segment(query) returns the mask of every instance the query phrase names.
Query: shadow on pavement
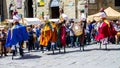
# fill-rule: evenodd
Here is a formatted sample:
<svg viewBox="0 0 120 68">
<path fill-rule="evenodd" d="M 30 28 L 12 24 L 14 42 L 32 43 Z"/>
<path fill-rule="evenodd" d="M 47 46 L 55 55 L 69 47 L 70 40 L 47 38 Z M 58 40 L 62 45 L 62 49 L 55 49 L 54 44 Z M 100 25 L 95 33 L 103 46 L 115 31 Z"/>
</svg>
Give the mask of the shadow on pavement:
<svg viewBox="0 0 120 68">
<path fill-rule="evenodd" d="M 49 55 L 55 55 L 66 54 L 71 53 L 78 52 L 82 52 L 80 50 L 68 51 L 66 50 L 65 54 L 63 50 L 62 52 L 61 50 L 60 54 L 59 52 L 54 52 L 54 54 L 53 54 L 51 50 L 51 53 L 46 54 Z"/>
<path fill-rule="evenodd" d="M 95 48 L 91 49 L 86 49 L 83 51 L 81 52 L 87 52 L 96 50 L 107 51 L 120 51 L 120 48 L 106 48 L 108 49 L 103 48 L 99 49 L 101 48 Z"/>
<path fill-rule="evenodd" d="M 59 52 L 61 53 L 57 52 L 56 52 L 53 54 L 51 50 L 51 53 L 46 54 L 48 55 L 58 55 L 63 54 L 67 54 L 69 52 L 63 53 L 65 52 Z"/>
<path fill-rule="evenodd" d="M 120 51 L 120 48 L 106 48 L 108 49 L 103 48 L 99 49 L 101 48 L 95 48 L 91 49 L 85 49 L 84 51 L 82 50 L 78 50 L 80 49 L 71 51 L 66 51 L 66 53 L 64 53 L 62 50 L 61 53 L 57 52 L 53 52 L 55 53 L 53 54 L 51 50 L 51 53 L 46 54 L 48 55 L 54 55 L 65 54 L 70 53 L 79 52 L 88 52 L 96 50 L 101 51 Z"/>
<path fill-rule="evenodd" d="M 41 56 L 28 54 L 26 54 L 22 57 L 18 58 L 13 58 L 16 60 L 29 59 L 36 59 L 41 58 Z"/>
</svg>

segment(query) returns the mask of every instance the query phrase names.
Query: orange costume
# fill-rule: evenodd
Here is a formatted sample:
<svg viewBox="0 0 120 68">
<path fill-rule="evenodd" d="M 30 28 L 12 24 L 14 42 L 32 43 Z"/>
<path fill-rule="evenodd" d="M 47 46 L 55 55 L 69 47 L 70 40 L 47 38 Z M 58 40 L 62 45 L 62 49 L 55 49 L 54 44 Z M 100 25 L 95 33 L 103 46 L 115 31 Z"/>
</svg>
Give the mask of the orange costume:
<svg viewBox="0 0 120 68">
<path fill-rule="evenodd" d="M 57 40 L 57 28 L 55 23 L 51 22 L 52 28 L 53 26 L 54 31 L 52 31 L 52 36 L 50 41 L 52 42 L 56 42 Z"/>
<path fill-rule="evenodd" d="M 42 29 L 41 32 L 40 41 L 40 45 L 45 46 L 47 46 L 50 41 L 53 42 L 55 42 L 57 39 L 56 35 L 57 37 L 56 25 L 48 21 L 47 23 L 46 21 L 46 23 Z M 51 30 L 55 29 L 54 30 L 54 31 Z"/>
</svg>

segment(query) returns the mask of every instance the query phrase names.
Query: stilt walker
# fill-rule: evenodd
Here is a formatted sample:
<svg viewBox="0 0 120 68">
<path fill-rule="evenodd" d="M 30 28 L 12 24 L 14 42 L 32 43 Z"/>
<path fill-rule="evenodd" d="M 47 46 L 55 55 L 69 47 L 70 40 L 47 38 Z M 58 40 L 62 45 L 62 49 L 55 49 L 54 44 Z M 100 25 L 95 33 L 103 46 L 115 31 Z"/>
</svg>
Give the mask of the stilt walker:
<svg viewBox="0 0 120 68">
<path fill-rule="evenodd" d="M 83 49 L 84 52 L 85 40 L 85 35 L 86 23 L 87 23 L 86 20 L 86 16 L 83 9 L 82 11 L 81 9 L 81 17 L 80 21 L 83 23 L 81 24 L 83 29 L 83 32 L 80 38 L 81 39 L 80 42 L 81 40 L 81 45 L 80 45 Z"/>
<path fill-rule="evenodd" d="M 66 26 L 65 25 L 68 19 L 68 16 L 65 14 L 64 13 L 62 8 L 60 8 L 60 21 L 61 25 L 60 32 L 60 41 L 63 48 L 64 46 L 64 53 L 66 52 L 66 48 L 65 50 L 66 46 Z"/>
<path fill-rule="evenodd" d="M 100 39 L 101 44 L 104 45 L 105 45 L 105 49 L 107 49 L 108 39 L 110 37 L 114 37 L 116 34 L 117 33 L 114 28 L 112 24 L 106 19 L 107 17 L 106 13 L 104 12 L 104 8 L 101 8 L 100 13 L 101 23 L 99 27 L 98 28 L 98 35 L 94 38 L 99 41 Z"/>
<path fill-rule="evenodd" d="M 44 25 L 42 29 L 41 30 L 40 42 L 41 48 L 42 46 L 41 50 L 42 48 L 42 53 L 44 53 L 44 47 L 47 47 L 50 42 L 52 35 L 52 31 L 54 30 L 49 20 L 49 16 L 45 15 L 47 16 L 44 16 Z M 50 43 L 50 45 L 51 45 L 51 44 Z"/>
<path fill-rule="evenodd" d="M 14 25 L 14 26 L 8 30 L 8 34 L 6 43 L 6 47 L 11 47 L 12 53 L 13 51 L 12 60 L 14 55 L 15 57 L 16 53 L 16 47 L 19 47 L 20 56 L 23 57 L 24 56 L 24 52 L 23 51 L 22 46 L 24 42 L 24 41 L 28 40 L 28 34 L 26 28 L 26 26 L 21 25 L 19 22 L 21 18 L 18 16 L 18 12 L 14 12 L 14 14 L 13 18 L 14 22 L 13 21 Z"/>
</svg>

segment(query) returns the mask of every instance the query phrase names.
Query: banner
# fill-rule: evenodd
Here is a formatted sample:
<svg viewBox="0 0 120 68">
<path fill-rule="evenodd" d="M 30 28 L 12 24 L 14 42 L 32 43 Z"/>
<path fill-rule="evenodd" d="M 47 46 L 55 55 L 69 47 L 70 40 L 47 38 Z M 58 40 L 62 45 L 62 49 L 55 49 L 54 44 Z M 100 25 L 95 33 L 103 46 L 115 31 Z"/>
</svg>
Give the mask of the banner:
<svg viewBox="0 0 120 68">
<path fill-rule="evenodd" d="M 44 0 L 39 0 L 39 6 L 44 6 L 45 4 Z"/>
<path fill-rule="evenodd" d="M 17 0 L 17 8 L 20 9 L 22 8 L 22 0 Z"/>
</svg>

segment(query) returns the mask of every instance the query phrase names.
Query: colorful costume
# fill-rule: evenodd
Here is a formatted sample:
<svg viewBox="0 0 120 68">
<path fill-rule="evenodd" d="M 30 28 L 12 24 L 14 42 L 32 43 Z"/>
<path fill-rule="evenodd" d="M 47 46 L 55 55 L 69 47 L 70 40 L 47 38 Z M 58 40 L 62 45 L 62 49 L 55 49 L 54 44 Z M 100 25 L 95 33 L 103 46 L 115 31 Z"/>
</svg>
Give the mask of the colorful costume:
<svg viewBox="0 0 120 68">
<path fill-rule="evenodd" d="M 56 24 L 52 22 L 51 23 L 51 24 L 54 30 L 52 32 L 52 36 L 50 41 L 52 42 L 56 42 L 57 40 L 57 31 Z"/>
<path fill-rule="evenodd" d="M 98 40 L 98 41 L 102 39 L 107 37 L 111 37 L 116 35 L 116 32 L 114 28 L 110 23 L 109 21 L 105 19 L 101 24 L 98 29 L 98 35 L 96 36 L 96 40 Z"/>
<path fill-rule="evenodd" d="M 98 35 L 94 38 L 98 41 L 101 41 L 103 45 L 104 43 L 106 45 L 108 42 L 108 38 L 115 36 L 117 32 L 115 30 L 112 24 L 107 20 L 106 19 L 106 15 L 104 11 L 102 9 L 100 16 L 102 20 L 102 22 L 100 26 L 98 28 Z"/>
<path fill-rule="evenodd" d="M 26 30 L 26 27 L 20 24 L 16 24 L 18 25 L 15 25 L 11 28 L 13 29 L 8 30 L 8 34 L 6 43 L 6 47 L 11 47 L 9 46 L 15 45 L 19 42 L 21 42 L 27 40 L 28 40 L 28 34 Z"/>
<path fill-rule="evenodd" d="M 40 45 L 44 46 L 48 46 L 48 43 L 51 42 L 56 42 L 57 40 L 57 32 L 55 23 L 48 21 L 47 21 L 41 31 L 40 44 Z"/>
<path fill-rule="evenodd" d="M 41 31 L 40 41 L 40 45 L 45 46 L 47 46 L 52 36 L 52 27 L 49 21 L 48 22 L 47 21 Z"/>
<path fill-rule="evenodd" d="M 66 46 L 66 28 L 64 24 L 65 24 L 68 18 L 67 15 L 63 14 L 61 14 L 60 17 L 60 23 L 58 33 L 58 38 L 59 36 L 58 42 L 60 46 L 61 43 L 62 46 Z"/>
<path fill-rule="evenodd" d="M 61 26 L 60 31 L 60 36 L 61 34 L 60 38 L 61 44 L 62 46 L 66 46 L 66 30 L 65 26 Z"/>
</svg>

